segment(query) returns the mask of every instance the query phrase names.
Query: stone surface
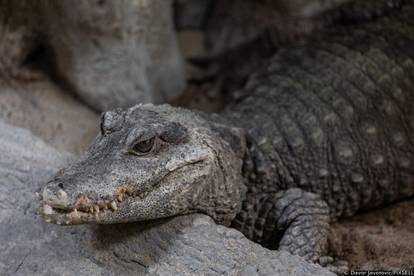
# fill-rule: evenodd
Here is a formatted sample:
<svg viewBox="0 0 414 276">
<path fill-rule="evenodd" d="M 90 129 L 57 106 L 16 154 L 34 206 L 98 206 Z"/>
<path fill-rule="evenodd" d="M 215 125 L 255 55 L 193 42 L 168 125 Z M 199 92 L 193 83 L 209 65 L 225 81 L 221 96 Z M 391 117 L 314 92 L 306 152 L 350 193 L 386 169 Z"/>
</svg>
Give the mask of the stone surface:
<svg viewBox="0 0 414 276">
<path fill-rule="evenodd" d="M 79 1 L 69 0 L 61 1 L 43 0 L 36 3 L 24 0 L 0 2 L 0 33 L 3 37 L 0 49 L 0 66 L 2 78 L 5 75 L 27 79 L 37 77 L 28 69 L 33 63 L 48 73 L 51 78 L 70 92 L 74 93 L 96 110 L 103 111 L 117 107 L 127 107 L 139 103 L 162 103 L 175 98 L 183 91 L 186 82 L 183 62 L 177 43 L 173 25 L 171 0 L 99 1 Z"/>
<path fill-rule="evenodd" d="M 74 87 L 78 95 L 96 109 L 103 111 L 117 107 L 128 107 L 138 103 L 162 103 L 175 98 L 182 92 L 185 86 L 184 66 L 173 29 L 171 1 L 162 0 L 148 1 L 144 0 L 102 1 L 80 1 L 66 0 L 58 7 L 62 12 L 55 18 L 57 28 L 50 29 L 52 47 L 56 53 L 57 64 L 62 74 Z"/>
<path fill-rule="evenodd" d="M 352 2 L 349 0 L 327 0 L 329 1 L 323 0 L 279 0 L 278 2 L 279 8 L 288 14 L 292 16 L 305 18 L 314 16 L 327 11 L 347 2 Z"/>
<path fill-rule="evenodd" d="M 175 0 L 175 20 L 178 31 L 204 31 L 206 48 L 204 52 L 198 51 L 199 54 L 210 55 L 214 56 L 223 54 L 227 55 L 229 51 L 239 48 L 242 45 L 257 39 L 259 37 L 268 35 L 270 32 L 269 38 L 279 46 L 286 41 L 293 41 L 306 34 L 310 34 L 319 29 L 318 25 L 322 24 L 325 20 L 316 20 L 323 13 L 329 14 L 334 9 L 341 5 L 351 2 L 350 0 L 263 0 L 259 1 L 249 0 L 229 0 L 225 1 L 213 0 Z"/>
<path fill-rule="evenodd" d="M 22 82 L 15 82 L 11 85 L 5 82 L 0 81 L 0 119 L 9 124 L 29 129 L 36 135 L 57 149 L 71 152 L 77 154 L 82 153 L 95 137 L 99 128 L 99 115 L 69 95 L 65 94 L 60 88 L 49 81 L 45 80 L 39 80 L 37 81 L 28 83 Z"/>
<path fill-rule="evenodd" d="M 59 168 L 65 165 L 72 157 L 68 154 L 61 154 L 41 141 L 25 130 L 0 123 L 0 145 L 3 149 L 0 158 L 0 274 L 5 275 L 140 275 L 144 274 L 157 275 L 214 275 L 224 273 L 231 275 L 333 275 L 320 267 L 307 263 L 302 259 L 283 252 L 267 250 L 243 237 L 239 232 L 213 223 L 212 219 L 203 215 L 192 215 L 145 223 L 91 226 L 63 226 L 47 224 L 36 215 L 36 201 L 33 193 Z"/>
</svg>

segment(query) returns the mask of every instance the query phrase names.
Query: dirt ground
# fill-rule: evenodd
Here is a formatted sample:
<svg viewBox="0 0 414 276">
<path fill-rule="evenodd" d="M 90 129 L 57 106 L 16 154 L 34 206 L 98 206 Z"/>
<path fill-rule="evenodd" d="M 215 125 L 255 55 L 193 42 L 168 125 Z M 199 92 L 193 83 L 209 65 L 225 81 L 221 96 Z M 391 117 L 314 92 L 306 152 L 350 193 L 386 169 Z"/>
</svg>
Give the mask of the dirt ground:
<svg viewBox="0 0 414 276">
<path fill-rule="evenodd" d="M 375 210 L 346 219 L 344 219 L 334 224 L 330 240 L 330 245 L 332 253 L 338 259 L 347 261 L 351 269 L 370 270 L 409 270 L 414 268 L 414 199 L 409 200 Z"/>
</svg>

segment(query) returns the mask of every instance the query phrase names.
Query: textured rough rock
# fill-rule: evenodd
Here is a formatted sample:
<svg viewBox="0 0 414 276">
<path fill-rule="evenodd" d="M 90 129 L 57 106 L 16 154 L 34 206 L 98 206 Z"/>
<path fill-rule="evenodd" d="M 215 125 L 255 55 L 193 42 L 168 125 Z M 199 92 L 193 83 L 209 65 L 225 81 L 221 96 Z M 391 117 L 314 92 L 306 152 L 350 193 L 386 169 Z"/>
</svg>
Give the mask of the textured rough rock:
<svg viewBox="0 0 414 276">
<path fill-rule="evenodd" d="M 159 275 L 169 275 L 173 273 L 182 275 L 197 274 L 213 275 L 224 273 L 231 275 L 333 275 L 324 269 L 284 252 L 270 251 L 246 239 L 238 231 L 215 225 L 210 218 L 202 215 L 194 215 L 147 223 L 99 226 L 70 226 L 64 227 L 47 224 L 36 216 L 36 206 L 33 194 L 42 182 L 71 158 L 69 154 L 61 154 L 31 135 L 28 131 L 0 123 L 0 145 L 3 149 L 0 158 L 0 274 L 5 275 L 138 275 L 144 274 Z"/>
<path fill-rule="evenodd" d="M 148 1 L 144 0 L 126 1 L 75 1 L 71 0 L 59 1 L 44 0 L 36 2 L 19 0 L 0 3 L 0 32 L 2 36 L 0 67 L 2 75 L 21 76 L 28 63 L 40 63 L 43 70 L 47 70 L 53 79 L 68 90 L 78 95 L 91 106 L 100 111 L 118 107 L 126 107 L 137 103 L 150 102 L 161 103 L 177 97 L 185 87 L 185 77 L 183 64 L 176 41 L 172 21 L 171 1 L 162 0 Z"/>
</svg>

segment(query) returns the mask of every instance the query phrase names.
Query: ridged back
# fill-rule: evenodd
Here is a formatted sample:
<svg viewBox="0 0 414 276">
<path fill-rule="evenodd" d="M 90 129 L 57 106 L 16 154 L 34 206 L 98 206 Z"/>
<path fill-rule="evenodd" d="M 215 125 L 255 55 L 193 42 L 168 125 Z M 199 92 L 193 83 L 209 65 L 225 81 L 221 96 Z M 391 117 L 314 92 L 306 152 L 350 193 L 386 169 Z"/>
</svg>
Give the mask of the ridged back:
<svg viewBox="0 0 414 276">
<path fill-rule="evenodd" d="M 327 33 L 321 40 L 308 42 L 304 45 L 280 50 L 263 70 L 252 77 L 244 89 L 236 93 L 234 102 L 224 112 L 235 124 L 247 130 L 250 143 L 250 152 L 254 165 L 250 167 L 246 165 L 245 171 L 252 194 L 259 191 L 270 192 L 296 186 L 320 194 L 330 205 L 335 216 L 352 215 L 356 210 L 369 208 L 414 195 L 414 7 L 410 5 L 403 8 L 401 12 L 363 25 L 346 26 Z"/>
</svg>

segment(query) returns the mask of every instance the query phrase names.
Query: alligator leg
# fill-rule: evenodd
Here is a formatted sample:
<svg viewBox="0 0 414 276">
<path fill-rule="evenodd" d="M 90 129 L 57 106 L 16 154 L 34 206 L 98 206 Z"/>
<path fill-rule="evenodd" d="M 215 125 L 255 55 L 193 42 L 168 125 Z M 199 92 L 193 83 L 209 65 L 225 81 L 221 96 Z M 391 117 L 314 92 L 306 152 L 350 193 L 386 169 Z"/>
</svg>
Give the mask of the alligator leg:
<svg viewBox="0 0 414 276">
<path fill-rule="evenodd" d="M 285 250 L 293 254 L 301 256 L 310 261 L 319 261 L 319 257 L 324 256 L 327 252 L 328 235 L 330 218 L 330 212 L 327 203 L 316 194 L 308 192 L 298 188 L 293 188 L 275 193 L 264 193 L 252 196 L 248 194 L 242 205 L 242 209 L 233 222 L 231 226 L 237 229 L 249 238 L 259 243 L 268 248 L 273 249 Z"/>
<path fill-rule="evenodd" d="M 277 223 L 278 230 L 285 230 L 279 244 L 279 249 L 289 251 L 290 253 L 304 257 L 309 260 L 316 261 L 326 252 L 330 217 L 329 216 L 329 206 L 318 195 L 304 191 L 300 189 L 294 188 L 278 193 L 283 195 L 277 201 L 274 206 L 279 216 Z"/>
</svg>

